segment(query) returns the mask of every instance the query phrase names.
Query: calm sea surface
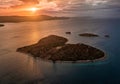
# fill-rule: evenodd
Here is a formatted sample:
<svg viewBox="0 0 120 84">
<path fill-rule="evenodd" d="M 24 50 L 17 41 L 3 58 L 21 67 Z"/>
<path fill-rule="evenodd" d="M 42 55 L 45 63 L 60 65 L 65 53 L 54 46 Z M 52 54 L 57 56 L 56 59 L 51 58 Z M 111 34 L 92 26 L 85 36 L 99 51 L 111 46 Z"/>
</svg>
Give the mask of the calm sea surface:
<svg viewBox="0 0 120 84">
<path fill-rule="evenodd" d="M 38 22 L 32 22 L 10 23 L 5 23 L 5 27 L 0 27 L 0 84 L 120 84 L 120 19 L 95 19 L 85 20 L 78 18 L 77 19 L 59 20 L 48 21 Z M 33 44 L 40 40 L 42 38 L 51 34 L 65 37 L 69 39 L 69 43 L 84 43 L 100 49 L 104 51 L 105 52 L 107 57 L 105 60 L 92 63 L 58 63 L 54 64 L 50 62 L 44 61 L 38 58 L 35 59 L 32 57 L 22 53 L 16 52 L 16 49 L 24 46 Z M 98 34 L 100 37 L 93 38 L 85 37 L 81 37 L 77 35 L 81 33 L 85 33 L 85 32 Z M 66 35 L 65 32 L 69 31 L 73 33 L 70 35 Z M 105 38 L 104 35 L 107 35 L 105 34 L 110 35 L 110 38 Z"/>
</svg>

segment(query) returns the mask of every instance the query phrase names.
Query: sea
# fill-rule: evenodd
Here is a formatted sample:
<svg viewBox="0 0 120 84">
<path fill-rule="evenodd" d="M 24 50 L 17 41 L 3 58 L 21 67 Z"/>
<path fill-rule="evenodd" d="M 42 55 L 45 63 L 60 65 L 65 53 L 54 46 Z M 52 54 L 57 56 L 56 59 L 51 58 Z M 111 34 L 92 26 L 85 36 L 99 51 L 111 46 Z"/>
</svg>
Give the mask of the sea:
<svg viewBox="0 0 120 84">
<path fill-rule="evenodd" d="M 69 18 L 71 19 L 57 20 L 52 20 L 36 22 L 30 22 L 8 23 L 2 23 L 6 26 L 0 28 L 0 84 L 120 84 L 120 19 L 118 18 Z M 72 43 L 74 44 L 79 43 L 83 43 L 97 48 L 105 52 L 105 59 L 94 62 L 84 63 L 67 63 L 63 62 L 59 63 L 54 63 L 47 61 L 45 61 L 39 58 L 34 58 L 31 56 L 27 54 L 21 53 L 16 51 L 17 48 L 37 43 L 40 39 L 50 35 L 56 35 L 64 37 L 68 39 L 68 43 Z M 99 35 L 99 37 L 82 37 L 78 35 L 82 33 L 93 33 Z M 70 36 L 64 32 L 71 32 Z M 109 37 L 105 37 L 105 35 L 109 35 Z"/>
</svg>

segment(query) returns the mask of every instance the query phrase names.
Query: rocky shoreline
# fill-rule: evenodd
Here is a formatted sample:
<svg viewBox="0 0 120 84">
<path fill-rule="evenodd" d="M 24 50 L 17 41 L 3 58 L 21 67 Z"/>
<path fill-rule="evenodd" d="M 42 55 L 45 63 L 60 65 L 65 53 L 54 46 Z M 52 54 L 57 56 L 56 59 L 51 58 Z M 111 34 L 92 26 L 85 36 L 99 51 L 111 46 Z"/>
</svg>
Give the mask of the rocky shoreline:
<svg viewBox="0 0 120 84">
<path fill-rule="evenodd" d="M 53 62 L 59 61 L 63 62 L 61 61 L 65 62 L 63 61 L 79 62 L 79 61 L 81 62 L 83 61 L 86 62 L 84 61 L 89 62 L 87 61 L 94 62 L 92 61 L 97 60 L 103 58 L 104 58 L 105 55 L 104 52 L 98 49 L 88 45 L 82 43 L 76 44 L 67 44 L 65 43 L 69 40 L 67 39 L 66 38 L 54 35 L 50 35 L 50 36 L 43 38 L 37 43 L 29 46 L 25 46 L 17 49 L 17 52 L 20 52 L 30 54 L 34 57 L 39 57 L 44 60 L 49 60 Z"/>
</svg>

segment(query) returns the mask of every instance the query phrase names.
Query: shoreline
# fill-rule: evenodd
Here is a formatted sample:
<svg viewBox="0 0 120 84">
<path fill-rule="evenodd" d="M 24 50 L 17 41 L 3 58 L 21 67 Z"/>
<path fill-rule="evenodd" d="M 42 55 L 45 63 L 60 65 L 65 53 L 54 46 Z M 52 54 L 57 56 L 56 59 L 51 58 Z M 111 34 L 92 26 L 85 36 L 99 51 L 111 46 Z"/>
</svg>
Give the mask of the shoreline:
<svg viewBox="0 0 120 84">
<path fill-rule="evenodd" d="M 92 60 L 84 60 L 72 61 L 59 61 L 59 60 L 54 62 L 51 60 L 43 59 L 39 57 L 35 57 L 32 55 L 27 53 L 21 52 L 22 53 L 27 55 L 25 56 L 30 56 L 35 59 L 39 59 L 41 62 L 41 60 L 46 62 L 55 63 L 94 63 L 99 61 L 103 61 L 108 58 L 107 57 L 106 55 L 103 57 L 98 59 Z"/>
<path fill-rule="evenodd" d="M 54 62 L 57 63 L 92 63 L 100 61 L 105 61 L 103 60 L 107 59 L 107 55 L 106 54 L 101 58 L 100 58 L 92 60 L 84 60 L 72 61 L 58 61 L 60 60 Z M 37 58 L 43 61 L 50 62 L 51 63 L 55 63 L 51 60 L 43 59 L 39 57 L 35 57 L 32 55 L 27 53 L 27 56 L 32 56 L 33 58 Z M 23 51 L 23 53 L 24 53 L 24 52 Z"/>
<path fill-rule="evenodd" d="M 101 57 L 103 58 L 92 60 L 84 60 L 72 61 L 57 61 L 54 63 L 94 63 L 95 62 L 104 60 L 106 57 Z M 52 61 L 51 60 L 51 62 L 52 62 Z"/>
</svg>

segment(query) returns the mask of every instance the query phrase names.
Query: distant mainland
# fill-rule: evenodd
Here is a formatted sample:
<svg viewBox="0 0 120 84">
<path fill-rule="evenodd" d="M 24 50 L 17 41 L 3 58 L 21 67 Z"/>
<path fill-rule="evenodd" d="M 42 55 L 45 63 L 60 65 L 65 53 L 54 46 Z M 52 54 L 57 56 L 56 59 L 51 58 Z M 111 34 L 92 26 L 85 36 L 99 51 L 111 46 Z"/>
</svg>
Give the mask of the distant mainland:
<svg viewBox="0 0 120 84">
<path fill-rule="evenodd" d="M 84 62 L 82 61 L 86 62 L 90 62 L 88 61 L 92 62 L 96 60 L 98 60 L 102 58 L 104 58 L 105 54 L 104 52 L 98 49 L 88 45 L 82 43 L 74 44 L 67 44 L 65 43 L 69 40 L 68 39 L 63 37 L 54 35 L 49 35 L 51 36 L 48 36 L 39 40 L 37 43 L 29 46 L 25 46 L 17 49 L 18 52 L 21 52 L 29 54 L 33 56 L 34 57 L 39 57 L 44 60 L 50 60 L 55 63 L 56 61 L 60 61 L 63 62 L 61 61 L 81 62 L 81 61 Z"/>
<path fill-rule="evenodd" d="M 39 21 L 52 20 L 57 20 L 68 19 L 68 17 L 57 17 L 45 15 L 40 15 L 38 16 L 0 16 L 0 23 L 4 23 L 15 22 L 13 23 L 18 22 L 30 22 Z"/>
</svg>

